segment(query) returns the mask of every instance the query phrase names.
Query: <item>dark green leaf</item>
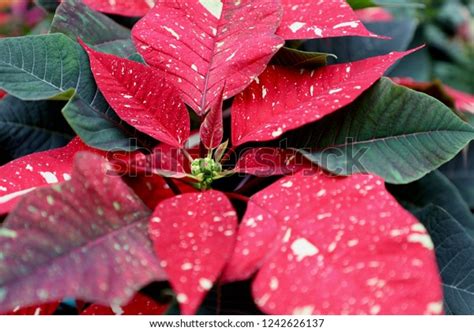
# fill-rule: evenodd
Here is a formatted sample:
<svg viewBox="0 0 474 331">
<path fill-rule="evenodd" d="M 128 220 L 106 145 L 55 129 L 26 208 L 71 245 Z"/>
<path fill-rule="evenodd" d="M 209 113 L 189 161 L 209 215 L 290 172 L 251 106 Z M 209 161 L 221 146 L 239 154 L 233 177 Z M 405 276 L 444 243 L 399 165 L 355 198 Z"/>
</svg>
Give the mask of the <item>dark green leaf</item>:
<svg viewBox="0 0 474 331">
<path fill-rule="evenodd" d="M 452 160 L 441 167 L 440 169 L 452 182 L 457 188 L 471 209 L 474 209 L 474 147 L 471 143 Z"/>
<path fill-rule="evenodd" d="M 454 88 L 458 89 L 467 93 L 474 94 L 474 62 L 472 59 L 469 64 L 455 64 L 446 62 L 438 61 L 434 63 L 434 76 L 438 78 L 448 85 Z M 472 52 L 471 59 L 474 54 Z"/>
<path fill-rule="evenodd" d="M 89 102 L 93 100 L 96 95 L 97 90 L 89 65 L 87 56 L 78 44 L 62 34 L 52 34 L 0 39 L 0 87 L 5 90 L 11 95 L 26 100 L 39 100 L 51 98 L 72 89 L 77 90 L 81 97 Z"/>
<path fill-rule="evenodd" d="M 391 183 L 407 183 L 418 179 L 452 158 L 470 141 L 474 138 L 474 128 L 464 122 L 447 107 L 437 100 L 429 96 L 392 83 L 389 79 L 384 78 L 353 103 L 343 109 L 290 136 L 290 146 L 310 148 L 310 152 L 304 151 L 307 157 L 330 171 L 340 174 L 367 172 L 378 174 Z"/>
<path fill-rule="evenodd" d="M 3 147 L 3 152 L 8 154 L 10 159 L 15 159 L 28 154 L 60 147 L 65 145 L 73 138 L 74 134 L 62 115 L 61 110 L 64 105 L 64 102 L 54 101 L 47 101 L 29 102 L 20 100 L 11 96 L 8 96 L 0 102 L 0 143 Z"/>
<path fill-rule="evenodd" d="M 418 51 L 408 55 L 405 57 L 390 71 L 389 76 L 394 77 L 410 77 L 418 81 L 427 81 L 431 80 L 431 59 L 429 49 L 426 47 Z M 426 43 L 419 29 L 415 32 L 415 36 L 412 41 L 408 47 L 410 49 Z"/>
<path fill-rule="evenodd" d="M 326 65 L 329 57 L 337 58 L 332 54 L 323 53 L 315 52 L 307 52 L 286 47 L 282 47 L 278 52 L 273 58 L 271 62 L 273 64 L 286 66 L 300 68 L 315 68 Z"/>
<path fill-rule="evenodd" d="M 444 291 L 445 311 L 449 314 L 457 314 L 461 315 L 474 314 L 474 240 L 465 232 L 460 224 L 448 213 L 443 209 L 437 206 L 432 205 L 418 212 L 417 216 L 427 229 L 435 246 L 436 255 L 442 281 Z"/>
<path fill-rule="evenodd" d="M 129 150 L 128 138 L 132 132 L 125 126 L 111 109 L 98 89 L 90 69 L 89 60 L 85 52 L 78 44 L 63 34 L 56 33 L 47 35 L 0 39 L 0 87 L 12 95 L 24 100 L 40 100 L 52 98 L 60 100 L 68 100 L 73 94 L 77 97 L 67 104 L 63 112 L 71 127 L 76 131 L 86 144 L 103 149 L 122 149 Z M 99 117 L 102 121 L 96 122 Z"/>
<path fill-rule="evenodd" d="M 59 5 L 61 0 L 34 0 L 35 4 L 47 11 L 53 13 Z"/>
<path fill-rule="evenodd" d="M 469 207 L 464 200 L 457 188 L 439 171 L 434 171 L 421 179 L 412 183 L 405 185 L 388 185 L 387 187 L 391 193 L 407 207 L 411 210 L 415 208 L 423 208 L 431 204 L 442 207 L 460 223 L 461 223 L 468 233 L 474 238 L 474 217 L 471 212 Z"/>
<path fill-rule="evenodd" d="M 118 150 L 133 151 L 139 147 L 137 143 L 144 147 L 150 147 L 157 143 L 150 138 L 138 132 L 132 127 L 120 119 L 108 104 L 103 99 L 100 104 L 94 103 L 92 106 L 76 95 L 74 95 L 63 110 L 63 115 L 81 138 L 85 142 L 89 145 L 104 150 Z"/>
<path fill-rule="evenodd" d="M 347 0 L 347 3 L 354 9 L 360 9 L 370 7 L 374 7 L 378 5 L 373 1 L 371 0 Z"/>
<path fill-rule="evenodd" d="M 74 40 L 80 38 L 88 44 L 101 51 L 123 57 L 127 57 L 136 52 L 135 48 L 130 37 L 130 30 L 120 25 L 105 15 L 90 9 L 79 0 L 66 0 L 58 8 L 54 17 L 50 30 L 52 33 L 57 32 L 63 33 Z"/>
<path fill-rule="evenodd" d="M 306 51 L 317 52 L 321 52 L 333 54 L 337 56 L 337 63 L 345 63 L 363 59 L 374 56 L 386 54 L 392 51 L 405 51 L 413 37 L 417 24 L 414 20 L 406 19 L 397 21 L 365 23 L 365 26 L 371 31 L 379 35 L 391 37 L 391 39 L 387 40 L 373 38 L 355 37 L 345 37 L 325 39 L 316 39 L 305 42 L 302 49 Z"/>
</svg>

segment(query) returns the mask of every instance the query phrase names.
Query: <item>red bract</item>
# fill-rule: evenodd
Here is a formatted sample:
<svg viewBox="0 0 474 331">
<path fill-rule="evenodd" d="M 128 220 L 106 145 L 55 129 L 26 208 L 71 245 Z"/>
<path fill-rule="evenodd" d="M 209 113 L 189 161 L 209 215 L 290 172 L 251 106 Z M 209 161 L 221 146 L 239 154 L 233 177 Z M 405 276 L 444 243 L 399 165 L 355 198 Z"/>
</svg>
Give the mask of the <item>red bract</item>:
<svg viewBox="0 0 474 331">
<path fill-rule="evenodd" d="M 115 306 L 111 307 L 94 304 L 86 308 L 80 315 L 159 315 L 163 314 L 166 310 L 168 306 L 156 302 L 152 299 L 145 295 L 138 292 L 133 299 L 124 306 Z"/>
<path fill-rule="evenodd" d="M 253 148 L 242 154 L 234 170 L 238 172 L 250 174 L 257 176 L 269 176 L 290 174 L 295 173 L 302 169 L 311 167 L 311 163 L 299 153 L 293 150 L 282 149 L 280 148 L 262 147 L 260 148 Z"/>
<path fill-rule="evenodd" d="M 1 230 L 0 243 L 0 251 L 5 262 L 0 269 L 0 277 L 7 286 L 2 288 L 2 300 L 0 300 L 0 311 L 8 311 L 19 305 L 35 304 L 57 300 L 69 296 L 104 304 L 120 305 L 128 301 L 138 289 L 152 281 L 166 279 L 147 236 L 147 227 L 150 211 L 118 177 L 106 175 L 111 168 L 107 161 L 98 155 L 87 153 L 77 155 L 70 181 L 51 187 L 38 189 L 26 196 L 6 220 Z"/>
<path fill-rule="evenodd" d="M 176 147 L 182 147 L 189 136 L 189 115 L 177 92 L 173 86 L 167 83 L 158 71 L 139 63 L 95 51 L 82 43 L 89 56 L 95 79 L 101 91 L 107 100 L 121 118 L 139 130 L 163 142 Z"/>
<path fill-rule="evenodd" d="M 23 308 L 19 306 L 14 308 L 11 312 L 7 313 L 9 315 L 51 315 L 56 311 L 60 304 L 60 302 L 54 302 L 52 303 L 47 303 L 39 306 L 35 306 L 27 307 Z"/>
<path fill-rule="evenodd" d="M 147 174 L 158 174 L 166 177 L 181 178 L 186 177 L 186 173 L 190 173 L 189 163 L 182 151 L 165 144 L 162 144 L 153 149 L 152 153 L 147 155 L 141 154 L 136 154 L 131 160 L 130 168 L 132 172 L 137 172 Z"/>
<path fill-rule="evenodd" d="M 86 150 L 93 151 L 84 144 L 76 137 L 71 143 L 64 147 L 48 151 L 32 154 L 13 161 L 1 167 L 0 168 L 1 179 L 0 180 L 0 215 L 7 213 L 14 208 L 21 197 L 38 187 L 46 186 L 62 182 L 71 178 L 70 174 L 72 170 L 73 158 L 77 152 Z"/>
<path fill-rule="evenodd" d="M 204 296 L 213 286 L 232 252 L 235 238 L 237 223 L 236 213 L 225 195 L 217 191 L 210 190 L 203 193 L 188 193 L 161 202 L 154 211 L 150 224 L 150 234 L 154 243 L 155 251 L 161 261 L 161 265 L 165 270 L 174 289 L 183 314 L 191 314 L 196 311 Z"/>
<path fill-rule="evenodd" d="M 280 137 L 283 133 L 319 119 L 352 102 L 381 77 L 386 70 L 398 60 L 412 52 L 393 52 L 387 55 L 375 57 L 355 62 L 327 66 L 311 71 L 290 69 L 278 66 L 271 66 L 260 76 L 254 81 L 250 87 L 236 97 L 232 109 L 232 144 L 239 145 L 251 141 L 266 141 Z"/>
<path fill-rule="evenodd" d="M 223 114 L 222 110 L 223 104 L 223 90 L 221 95 L 217 102 L 211 109 L 206 116 L 200 127 L 200 137 L 202 142 L 206 148 L 211 149 L 218 147 L 222 141 L 224 133 L 223 122 Z"/>
<path fill-rule="evenodd" d="M 286 39 L 307 39 L 349 36 L 378 37 L 377 35 L 370 32 L 366 29 L 346 1 L 341 0 L 308 1 L 306 0 L 282 0 L 283 14 L 282 22 L 276 33 Z"/>
<path fill-rule="evenodd" d="M 106 13 L 127 16 L 142 16 L 146 14 L 154 5 L 156 1 L 154 0 L 83 0 L 85 4 L 91 7 L 92 9 Z"/>
<path fill-rule="evenodd" d="M 170 187 L 163 178 L 157 175 L 149 176 L 138 175 L 138 176 L 123 177 L 124 180 L 134 191 L 150 209 L 154 209 L 160 201 L 173 197 L 175 195 Z M 185 184 L 175 181 L 174 183 L 183 193 L 196 191 L 195 189 Z"/>
<path fill-rule="evenodd" d="M 380 7 L 377 7 L 373 8 L 366 8 L 358 10 L 355 11 L 356 14 L 361 21 L 368 22 L 375 22 L 392 21 L 394 18 L 390 11 Z"/>
<path fill-rule="evenodd" d="M 443 88 L 448 95 L 454 100 L 456 108 L 460 111 L 474 113 L 474 96 L 470 94 L 463 92 L 457 90 L 446 85 L 441 88 Z M 404 86 L 415 89 L 425 89 L 429 87 L 433 83 L 427 82 L 419 82 L 407 77 L 399 77 L 392 79 L 397 83 Z"/>
<path fill-rule="evenodd" d="M 284 178 L 251 198 L 245 217 L 240 227 L 235 252 L 225 272 L 226 280 L 246 279 L 259 269 L 253 288 L 254 299 L 263 312 L 275 314 L 442 314 L 442 295 L 439 276 L 431 240 L 423 226 L 396 202 L 385 189 L 382 179 L 369 175 L 357 175 L 350 177 L 330 177 L 323 173 L 310 173 L 303 171 L 293 176 Z"/>
<path fill-rule="evenodd" d="M 257 76 L 264 70 L 266 65 L 284 42 L 275 32 L 280 22 L 281 8 L 277 0 L 235 1 L 208 1 L 177 0 L 161 2 L 134 26 L 132 34 L 138 50 L 148 64 L 166 73 L 181 91 L 184 101 L 194 109 L 198 115 L 202 115 L 217 102 L 220 92 L 225 84 L 224 97 L 228 98 L 240 92 Z"/>
</svg>

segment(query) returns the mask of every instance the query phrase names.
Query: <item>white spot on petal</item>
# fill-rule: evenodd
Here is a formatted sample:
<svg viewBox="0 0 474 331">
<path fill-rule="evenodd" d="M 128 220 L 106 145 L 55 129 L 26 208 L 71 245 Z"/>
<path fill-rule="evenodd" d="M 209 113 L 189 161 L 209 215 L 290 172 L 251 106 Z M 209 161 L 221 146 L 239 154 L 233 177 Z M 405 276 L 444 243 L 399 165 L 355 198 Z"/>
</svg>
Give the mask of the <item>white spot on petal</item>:
<svg viewBox="0 0 474 331">
<path fill-rule="evenodd" d="M 57 177 L 56 176 L 56 175 L 51 172 L 40 172 L 40 174 L 45 180 L 48 184 L 52 184 L 57 183 L 59 182 Z"/>
<path fill-rule="evenodd" d="M 199 284 L 202 289 L 206 290 L 210 290 L 212 288 L 213 284 L 214 283 L 210 280 L 206 278 L 200 278 L 199 280 Z"/>
<path fill-rule="evenodd" d="M 299 262 L 303 260 L 304 258 L 313 256 L 319 253 L 319 251 L 317 247 L 307 240 L 303 238 L 299 238 L 292 243 L 291 248 L 293 252 L 293 254 L 297 257 L 297 261 Z"/>
<path fill-rule="evenodd" d="M 306 23 L 302 22 L 295 22 L 293 23 L 289 26 L 290 30 L 294 33 L 301 29 L 305 24 L 306 26 Z"/>
<path fill-rule="evenodd" d="M 349 27 L 354 28 L 358 27 L 359 23 L 355 21 L 350 21 L 352 22 L 346 22 L 340 23 L 336 25 L 333 26 L 333 29 L 336 29 L 345 27 Z"/>
<path fill-rule="evenodd" d="M 165 26 L 162 27 L 178 40 L 180 40 L 180 36 L 172 29 Z"/>
<path fill-rule="evenodd" d="M 187 295 L 183 294 L 184 293 L 181 293 L 177 294 L 176 298 L 179 303 L 185 303 L 189 300 L 188 299 Z"/>
<path fill-rule="evenodd" d="M 296 307 L 293 311 L 293 315 L 312 315 L 315 307 L 311 305 L 307 305 L 309 306 Z"/>
<path fill-rule="evenodd" d="M 407 238 L 408 242 L 414 243 L 418 243 L 430 250 L 433 250 L 434 246 L 432 241 L 429 235 L 425 234 L 412 233 L 414 234 L 410 234 Z"/>
</svg>

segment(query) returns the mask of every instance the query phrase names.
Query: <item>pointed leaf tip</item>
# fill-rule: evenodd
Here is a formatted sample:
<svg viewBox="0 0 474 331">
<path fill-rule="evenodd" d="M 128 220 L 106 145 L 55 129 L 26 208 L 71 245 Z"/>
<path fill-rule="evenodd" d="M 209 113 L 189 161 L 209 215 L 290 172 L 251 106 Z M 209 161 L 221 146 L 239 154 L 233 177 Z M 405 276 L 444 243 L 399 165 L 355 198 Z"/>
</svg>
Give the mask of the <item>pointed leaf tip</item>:
<svg viewBox="0 0 474 331">
<path fill-rule="evenodd" d="M 354 36 L 378 38 L 386 39 L 386 37 L 380 36 L 368 31 L 352 9 L 345 0 L 326 0 L 322 1 L 292 0 L 282 0 L 283 14 L 282 20 L 277 32 L 277 34 L 287 40 L 300 39 L 333 38 L 332 37 Z"/>
<path fill-rule="evenodd" d="M 417 50 L 419 48 L 405 52 L 392 52 L 388 54 L 350 63 L 331 65 L 316 69 L 311 71 L 290 69 L 278 66 L 271 66 L 260 76 L 243 92 L 236 97 L 232 106 L 232 141 L 235 146 L 252 141 L 266 141 L 279 138 L 286 132 L 312 122 L 319 120 L 325 116 L 349 104 L 382 77 L 385 71 L 401 58 Z"/>
<path fill-rule="evenodd" d="M 157 254 L 161 260 L 161 265 L 164 269 L 175 292 L 183 314 L 194 314 L 205 295 L 214 285 L 232 252 L 237 228 L 237 215 L 228 199 L 223 193 L 213 190 L 202 193 L 188 193 L 161 202 L 155 210 L 150 220 L 149 231 Z"/>
<path fill-rule="evenodd" d="M 120 117 L 130 125 L 158 140 L 175 147 L 183 147 L 189 137 L 190 131 L 190 122 L 189 113 L 173 85 L 169 84 L 159 72 L 140 63 L 96 51 L 80 41 L 89 56 L 92 71 L 97 84 L 107 100 Z"/>
<path fill-rule="evenodd" d="M 237 1 L 223 1 L 221 6 L 208 8 L 205 1 L 161 1 L 141 20 L 133 28 L 132 35 L 138 51 L 150 65 L 165 73 L 180 91 L 184 100 L 200 116 L 216 103 L 225 80 L 224 99 L 230 98 L 243 90 L 256 77 L 263 71 L 273 55 L 283 46 L 284 40 L 275 34 L 281 15 L 280 2 L 275 0 Z"/>
</svg>

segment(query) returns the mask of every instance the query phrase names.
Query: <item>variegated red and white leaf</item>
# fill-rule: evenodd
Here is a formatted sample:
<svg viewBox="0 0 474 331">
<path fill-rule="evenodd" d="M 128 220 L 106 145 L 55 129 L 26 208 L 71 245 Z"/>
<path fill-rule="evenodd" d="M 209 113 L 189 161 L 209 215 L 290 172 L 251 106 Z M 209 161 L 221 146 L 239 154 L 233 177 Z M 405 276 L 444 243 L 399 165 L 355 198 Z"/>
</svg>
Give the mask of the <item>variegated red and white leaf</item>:
<svg viewBox="0 0 474 331">
<path fill-rule="evenodd" d="M 239 173 L 245 173 L 261 177 L 292 174 L 306 168 L 310 169 L 313 165 L 308 160 L 295 150 L 277 148 L 267 147 L 261 147 L 259 148 L 253 148 L 246 151 L 243 154 L 239 159 L 234 170 Z"/>
<path fill-rule="evenodd" d="M 148 64 L 166 73 L 179 89 L 185 102 L 189 105 L 201 116 L 216 103 L 225 81 L 224 99 L 230 98 L 243 90 L 256 77 L 262 73 L 270 59 L 285 42 L 274 34 L 281 20 L 281 8 L 278 0 L 233 1 L 205 0 L 177 0 L 159 2 L 147 15 L 134 26 L 132 33 L 137 48 Z"/>
<path fill-rule="evenodd" d="M 83 0 L 85 4 L 95 10 L 109 14 L 111 14 L 136 17 L 145 15 L 155 4 L 156 0 Z"/>
<path fill-rule="evenodd" d="M 79 138 L 75 138 L 67 146 L 47 151 L 31 154 L 18 159 L 0 167 L 0 215 L 5 214 L 12 210 L 19 200 L 26 194 L 38 187 L 46 186 L 62 182 L 71 178 L 71 174 L 74 155 L 80 151 L 93 151 L 93 149 L 85 145 Z"/>
<path fill-rule="evenodd" d="M 137 62 L 121 58 L 116 56 L 98 52 L 82 43 L 89 56 L 92 71 L 99 88 L 112 107 L 122 119 L 137 129 L 164 143 L 177 147 L 183 147 L 188 138 L 190 133 L 190 123 L 189 114 L 175 87 L 166 81 L 161 72 Z"/>
<path fill-rule="evenodd" d="M 71 180 L 55 186 L 38 189 L 28 194 L 8 217 L 0 230 L 0 250 L 2 254 L 0 261 L 0 311 L 7 311 L 19 306 L 35 305 L 71 297 L 107 305 L 122 305 L 131 299 L 136 291 L 153 281 L 167 279 L 152 248 L 152 244 L 148 237 L 147 226 L 151 212 L 133 192 L 115 173 L 110 173 L 110 164 L 101 156 L 91 153 L 81 153 L 76 156 Z"/>
<path fill-rule="evenodd" d="M 393 52 L 387 55 L 374 57 L 356 62 L 326 66 L 312 71 L 297 70 L 272 65 L 243 92 L 237 96 L 232 107 L 232 141 L 235 146 L 252 141 L 268 141 L 279 137 L 286 132 L 317 120 L 347 105 L 353 101 L 380 78 L 388 68 L 401 58 L 413 52 L 412 50 L 405 52 Z"/>
<path fill-rule="evenodd" d="M 424 227 L 410 214 L 402 208 L 386 190 L 381 179 L 371 175 L 357 175 L 349 177 L 333 177 L 321 172 L 303 172 L 284 178 L 252 197 L 240 228 L 235 251 L 225 272 L 226 281 L 246 279 L 258 270 L 253 286 L 253 295 L 258 306 L 266 313 L 277 314 L 442 314 L 442 296 L 441 283 L 431 240 Z"/>
<path fill-rule="evenodd" d="M 221 144 L 223 137 L 224 133 L 223 122 L 223 93 L 221 93 L 220 97 L 215 105 L 211 107 L 211 109 L 206 116 L 200 127 L 200 137 L 202 142 L 206 148 L 210 149 L 217 148 Z"/>
<path fill-rule="evenodd" d="M 281 0 L 283 9 L 283 15 L 281 24 L 277 31 L 277 34 L 287 40 L 296 39 L 309 39 L 348 36 L 379 37 L 367 30 L 354 12 L 345 0 Z"/>
<path fill-rule="evenodd" d="M 194 314 L 207 292 L 212 288 L 233 250 L 237 226 L 237 216 L 231 204 L 225 195 L 220 192 L 211 190 L 201 193 L 187 193 L 161 202 L 154 211 L 150 224 L 150 233 L 157 254 L 175 292 L 183 314 Z"/>
</svg>

